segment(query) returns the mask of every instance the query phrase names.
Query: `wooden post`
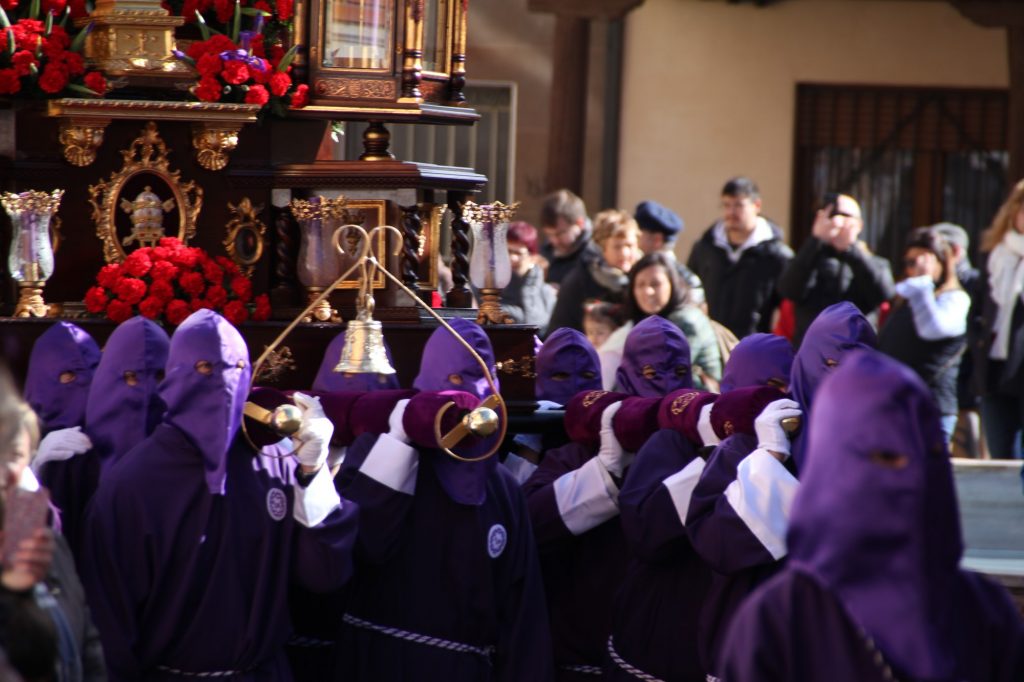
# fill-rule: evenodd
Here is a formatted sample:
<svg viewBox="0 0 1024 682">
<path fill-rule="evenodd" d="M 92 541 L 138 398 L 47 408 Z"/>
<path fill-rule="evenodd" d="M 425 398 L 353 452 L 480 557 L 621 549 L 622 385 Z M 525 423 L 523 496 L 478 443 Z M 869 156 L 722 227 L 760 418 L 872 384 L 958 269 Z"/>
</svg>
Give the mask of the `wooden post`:
<svg viewBox="0 0 1024 682">
<path fill-rule="evenodd" d="M 582 194 L 583 158 L 584 151 L 590 19 L 567 16 L 557 16 L 554 42 L 553 71 L 546 184 L 546 191 L 566 188 L 577 194 Z"/>
</svg>

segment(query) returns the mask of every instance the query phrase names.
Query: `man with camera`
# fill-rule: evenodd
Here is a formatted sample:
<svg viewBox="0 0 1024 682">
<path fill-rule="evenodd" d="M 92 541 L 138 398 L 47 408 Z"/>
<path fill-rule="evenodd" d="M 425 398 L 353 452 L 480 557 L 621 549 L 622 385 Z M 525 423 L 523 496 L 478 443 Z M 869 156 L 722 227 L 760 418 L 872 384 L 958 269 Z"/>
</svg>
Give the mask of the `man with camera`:
<svg viewBox="0 0 1024 682">
<path fill-rule="evenodd" d="M 830 305 L 842 301 L 850 301 L 868 316 L 883 303 L 895 295 L 893 277 L 888 261 L 871 253 L 865 243 L 859 240 L 863 222 L 860 205 L 853 197 L 843 194 L 826 195 L 825 206 L 817 211 L 812 232 L 783 272 L 778 283 L 779 294 L 793 301 L 796 315 L 796 327 L 793 343 L 798 346 L 807 328 L 819 313 Z"/>
</svg>

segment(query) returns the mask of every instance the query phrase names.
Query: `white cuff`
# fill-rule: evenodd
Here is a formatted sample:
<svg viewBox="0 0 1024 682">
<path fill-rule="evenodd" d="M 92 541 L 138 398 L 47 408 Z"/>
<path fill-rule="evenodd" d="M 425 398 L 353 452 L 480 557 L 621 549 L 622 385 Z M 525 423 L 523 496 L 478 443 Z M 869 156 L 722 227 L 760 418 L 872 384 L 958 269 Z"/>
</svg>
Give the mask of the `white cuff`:
<svg viewBox="0 0 1024 682">
<path fill-rule="evenodd" d="M 331 512 L 341 507 L 341 501 L 334 485 L 330 471 L 327 466 L 322 466 L 306 488 L 296 483 L 294 487 L 294 501 L 293 516 L 295 520 L 307 527 L 313 527 L 323 522 Z"/>
<path fill-rule="evenodd" d="M 553 485 L 556 502 L 563 522 L 572 534 L 579 535 L 616 516 L 619 512 L 618 501 L 618 489 L 610 475 L 598 458 L 593 457 L 577 470 L 567 473 L 556 479 Z"/>
<path fill-rule="evenodd" d="M 785 538 L 793 500 L 800 484 L 779 461 L 766 450 L 758 448 L 742 460 L 737 468 L 737 478 L 725 489 L 725 497 L 735 512 L 776 561 L 786 554 Z"/>
<path fill-rule="evenodd" d="M 414 494 L 419 460 L 418 450 L 388 434 L 381 434 L 371 449 L 358 471 L 395 491 L 410 495 Z"/>
<path fill-rule="evenodd" d="M 667 488 L 674 505 L 681 524 L 685 527 L 689 507 L 693 492 L 705 467 L 705 461 L 698 456 L 679 471 L 666 478 L 662 484 Z"/>
<path fill-rule="evenodd" d="M 711 412 L 715 403 L 709 403 L 702 406 L 699 417 L 697 426 L 698 432 L 702 440 L 703 446 L 716 446 L 721 442 L 714 430 L 711 424 Z"/>
<path fill-rule="evenodd" d="M 25 467 L 20 475 L 17 487 L 23 490 L 34 492 L 40 490 L 41 486 L 35 474 L 30 467 Z"/>
<path fill-rule="evenodd" d="M 532 462 L 513 453 L 508 453 L 503 465 L 512 475 L 518 484 L 522 485 L 533 473 L 537 469 L 537 465 Z"/>
</svg>

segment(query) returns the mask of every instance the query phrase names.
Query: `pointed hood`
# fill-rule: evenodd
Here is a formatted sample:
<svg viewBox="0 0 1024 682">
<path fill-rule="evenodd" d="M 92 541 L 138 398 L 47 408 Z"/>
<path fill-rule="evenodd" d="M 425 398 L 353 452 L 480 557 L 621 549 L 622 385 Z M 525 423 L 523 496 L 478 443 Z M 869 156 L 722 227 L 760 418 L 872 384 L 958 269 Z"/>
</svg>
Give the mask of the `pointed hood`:
<svg viewBox="0 0 1024 682">
<path fill-rule="evenodd" d="M 30 355 L 24 391 L 25 398 L 39 417 L 43 432 L 83 425 L 89 389 L 95 369 L 100 359 L 99 347 L 90 335 L 78 326 L 69 322 L 57 322 L 51 326 L 36 340 Z"/>
<path fill-rule="evenodd" d="M 536 355 L 536 396 L 538 400 L 545 400 L 565 406 L 573 396 L 581 392 L 601 389 L 601 375 L 600 364 L 596 351 L 584 334 L 572 328 L 562 327 L 550 334 Z"/>
<path fill-rule="evenodd" d="M 757 333 L 743 338 L 732 350 L 729 358 L 725 365 L 720 384 L 720 392 L 725 393 L 736 388 L 756 386 L 775 385 L 784 388 L 788 386 L 794 354 L 794 350 L 791 344 L 786 338 L 773 334 Z"/>
<path fill-rule="evenodd" d="M 616 372 L 616 390 L 643 397 L 653 397 L 664 396 L 678 389 L 692 387 L 692 377 L 689 345 L 686 338 L 677 326 L 660 316 L 650 316 L 638 323 L 629 333 L 625 342 L 621 364 Z"/>
</svg>

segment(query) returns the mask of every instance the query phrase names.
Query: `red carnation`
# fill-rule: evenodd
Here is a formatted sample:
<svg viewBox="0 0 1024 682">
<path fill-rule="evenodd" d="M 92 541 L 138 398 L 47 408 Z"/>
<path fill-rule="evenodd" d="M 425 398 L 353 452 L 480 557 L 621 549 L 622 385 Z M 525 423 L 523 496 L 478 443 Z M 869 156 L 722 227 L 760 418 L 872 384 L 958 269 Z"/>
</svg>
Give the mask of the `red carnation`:
<svg viewBox="0 0 1024 682">
<path fill-rule="evenodd" d="M 250 280 L 243 276 L 236 276 L 231 281 L 231 289 L 238 298 L 244 302 L 248 302 L 252 296 L 252 284 Z"/>
<path fill-rule="evenodd" d="M 229 60 L 224 65 L 222 76 L 223 80 L 227 83 L 235 85 L 240 84 L 250 79 L 250 75 L 249 70 L 245 63 L 239 60 Z"/>
<path fill-rule="evenodd" d="M 292 18 L 294 11 L 294 5 L 293 0 L 276 0 L 277 12 L 280 22 L 286 22 Z"/>
<path fill-rule="evenodd" d="M 195 94 L 199 100 L 209 102 L 215 102 L 219 101 L 223 90 L 221 83 L 216 78 L 210 77 L 202 77 L 196 87 Z"/>
<path fill-rule="evenodd" d="M 146 284 L 142 280 L 126 277 L 119 280 L 115 286 L 114 291 L 120 300 L 124 301 L 127 305 L 133 305 L 142 300 L 146 293 Z"/>
<path fill-rule="evenodd" d="M 237 264 L 229 258 L 225 256 L 217 256 L 214 260 L 224 271 L 230 275 L 235 276 L 241 274 Z"/>
<path fill-rule="evenodd" d="M 206 293 L 207 302 L 215 309 L 221 308 L 228 300 L 228 294 L 224 287 L 217 285 L 209 287 Z"/>
<path fill-rule="evenodd" d="M 245 97 L 245 103 L 252 104 L 256 104 L 262 106 L 267 104 L 269 100 L 269 95 L 266 89 L 263 85 L 256 84 L 249 87 Z"/>
<path fill-rule="evenodd" d="M 139 311 L 141 315 L 150 319 L 155 319 L 163 312 L 164 306 L 164 301 L 153 296 L 149 296 L 143 300 L 139 305 Z"/>
<path fill-rule="evenodd" d="M 108 297 L 104 288 L 99 286 L 93 286 L 86 293 L 84 300 L 87 311 L 91 313 L 99 313 L 104 311 L 108 301 Z"/>
<path fill-rule="evenodd" d="M 143 277 L 149 272 L 152 266 L 152 262 L 148 254 L 146 249 L 139 249 L 128 255 L 123 262 L 124 268 L 129 274 L 135 277 Z"/>
<path fill-rule="evenodd" d="M 213 77 L 220 73 L 223 63 L 220 57 L 215 53 L 204 53 L 196 62 L 196 69 L 201 77 Z"/>
<path fill-rule="evenodd" d="M 274 72 L 269 79 L 269 84 L 271 93 L 276 96 L 281 97 L 286 94 L 292 83 L 290 76 L 286 73 L 282 72 Z"/>
<path fill-rule="evenodd" d="M 0 0 L 0 5 L 5 11 L 9 11 L 13 10 L 17 8 L 20 0 Z"/>
<path fill-rule="evenodd" d="M 260 58 L 259 60 L 262 65 L 262 69 L 254 67 L 250 69 L 250 74 L 253 80 L 257 84 L 266 84 L 273 70 L 269 62 L 265 59 Z"/>
<path fill-rule="evenodd" d="M 50 34 L 47 38 L 47 43 L 58 47 L 62 49 L 67 49 L 70 47 L 71 41 L 70 37 L 64 28 L 55 23 L 51 28 Z M 44 29 L 40 21 L 40 34 Z"/>
<path fill-rule="evenodd" d="M 213 4 L 217 19 L 223 23 L 227 23 L 232 17 L 234 13 L 234 2 L 231 0 L 214 0 Z"/>
<path fill-rule="evenodd" d="M 211 308 L 205 299 L 199 298 L 194 298 L 190 300 L 189 306 L 191 311 L 194 312 L 200 309 Z"/>
<path fill-rule="evenodd" d="M 52 94 L 58 93 L 65 88 L 68 82 L 68 77 L 67 72 L 51 63 L 45 67 L 38 81 L 39 87 L 45 92 Z"/>
<path fill-rule="evenodd" d="M 205 287 L 205 281 L 201 273 L 195 272 L 188 272 L 181 275 L 179 280 L 179 284 L 183 290 L 191 296 L 196 297 L 204 291 Z"/>
<path fill-rule="evenodd" d="M 172 263 L 166 260 L 159 260 L 154 262 L 150 273 L 154 281 L 165 280 L 170 280 L 177 274 L 178 268 Z"/>
<path fill-rule="evenodd" d="M 101 72 L 96 71 L 87 73 L 84 79 L 85 86 L 91 90 L 102 96 L 107 91 L 107 83 Z"/>
<path fill-rule="evenodd" d="M 21 87 L 20 79 L 17 73 L 14 69 L 9 68 L 7 69 L 0 69 L 0 94 L 14 94 L 20 91 Z"/>
<path fill-rule="evenodd" d="M 252 36 L 250 42 L 250 48 L 254 56 L 259 57 L 265 57 L 264 38 L 263 34 L 261 33 Z"/>
<path fill-rule="evenodd" d="M 69 0 L 69 5 L 71 9 L 70 16 L 71 19 L 76 19 L 84 17 L 88 15 L 88 11 L 85 0 Z"/>
<path fill-rule="evenodd" d="M 122 266 L 116 263 L 103 266 L 97 275 L 97 283 L 102 286 L 112 290 L 119 279 L 121 274 Z"/>
<path fill-rule="evenodd" d="M 11 64 L 18 76 L 26 76 L 30 74 L 32 65 L 39 67 L 33 53 L 27 50 L 20 50 L 11 57 Z"/>
<path fill-rule="evenodd" d="M 223 313 L 225 318 L 233 324 L 237 325 L 247 320 L 249 316 L 247 308 L 241 301 L 234 300 L 226 304 Z"/>
<path fill-rule="evenodd" d="M 219 284 L 223 282 L 224 276 L 223 270 L 212 260 L 207 259 L 202 265 L 204 275 L 211 284 Z"/>
<path fill-rule="evenodd" d="M 183 246 L 182 242 L 176 237 L 164 237 L 159 239 L 158 246 L 173 250 L 180 248 Z"/>
<path fill-rule="evenodd" d="M 174 287 L 168 280 L 160 279 L 152 282 L 150 286 L 150 297 L 166 302 L 174 298 Z"/>
<path fill-rule="evenodd" d="M 174 299 L 167 304 L 165 315 L 168 322 L 173 325 L 178 325 L 186 319 L 192 312 L 187 303 L 180 299 Z"/>
<path fill-rule="evenodd" d="M 132 307 L 126 303 L 115 299 L 111 301 L 107 309 L 107 317 L 111 320 L 117 323 L 123 322 L 132 316 Z"/>
<path fill-rule="evenodd" d="M 173 250 L 170 256 L 170 260 L 175 264 L 183 268 L 191 268 L 195 266 L 198 260 L 198 255 L 196 251 L 188 247 L 181 246 Z"/>
<path fill-rule="evenodd" d="M 67 4 L 67 0 L 42 0 L 41 5 L 41 13 L 44 15 L 52 11 L 56 17 L 60 17 L 64 12 Z"/>
<path fill-rule="evenodd" d="M 252 316 L 253 320 L 261 321 L 269 319 L 271 311 L 269 297 L 265 294 L 261 294 L 255 298 L 255 309 Z"/>
<path fill-rule="evenodd" d="M 293 93 L 291 99 L 291 108 L 301 108 L 306 106 L 309 100 L 308 95 L 308 85 L 304 84 L 299 84 Z"/>
<path fill-rule="evenodd" d="M 64 51 L 61 55 L 61 60 L 67 73 L 72 77 L 80 75 L 85 72 L 85 63 L 82 55 L 74 52 Z"/>
</svg>

